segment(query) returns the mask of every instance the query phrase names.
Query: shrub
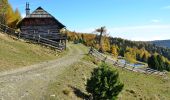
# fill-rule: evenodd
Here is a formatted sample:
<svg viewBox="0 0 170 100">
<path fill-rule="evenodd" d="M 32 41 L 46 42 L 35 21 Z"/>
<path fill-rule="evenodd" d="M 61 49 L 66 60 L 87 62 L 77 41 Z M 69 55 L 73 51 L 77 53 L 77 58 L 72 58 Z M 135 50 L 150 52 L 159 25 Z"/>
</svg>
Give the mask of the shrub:
<svg viewBox="0 0 170 100">
<path fill-rule="evenodd" d="M 105 63 L 101 64 L 98 68 L 95 68 L 90 79 L 87 80 L 87 86 L 86 88 L 87 92 L 91 93 L 91 96 L 92 94 L 94 100 L 114 100 L 116 99 L 118 94 L 120 93 L 124 86 L 119 80 L 118 78 L 119 76 L 118 72 L 106 64 Z"/>
<path fill-rule="evenodd" d="M 72 92 L 68 89 L 64 89 L 63 92 L 65 95 L 69 96 L 71 93 Z"/>
</svg>

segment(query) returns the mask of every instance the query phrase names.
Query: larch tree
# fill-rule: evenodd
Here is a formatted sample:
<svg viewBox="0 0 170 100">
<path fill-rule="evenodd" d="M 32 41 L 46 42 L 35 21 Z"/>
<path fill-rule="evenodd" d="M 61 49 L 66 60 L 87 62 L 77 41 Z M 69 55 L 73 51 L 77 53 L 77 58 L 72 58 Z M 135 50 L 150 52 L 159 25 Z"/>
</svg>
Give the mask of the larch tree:
<svg viewBox="0 0 170 100">
<path fill-rule="evenodd" d="M 118 53 L 118 47 L 116 45 L 112 45 L 111 48 L 111 52 L 113 56 L 113 57 L 117 58 L 119 54 Z"/>
<path fill-rule="evenodd" d="M 99 51 L 103 51 L 102 42 L 102 37 L 105 32 L 106 34 L 106 28 L 104 27 L 102 27 L 95 30 L 95 31 L 100 33 L 98 41 L 99 41 L 99 47 L 100 45 L 99 50 Z"/>
<path fill-rule="evenodd" d="M 19 20 L 17 21 L 21 20 L 21 15 L 18 9 L 17 7 L 14 13 L 15 13 L 16 20 Z"/>
<path fill-rule="evenodd" d="M 17 9 L 14 11 L 12 7 L 9 3 L 8 0 L 1 0 L 0 5 L 0 22 L 3 24 L 5 24 L 9 26 L 10 27 L 15 28 L 17 23 L 21 18 L 21 16 L 19 10 Z"/>
<path fill-rule="evenodd" d="M 13 17 L 14 13 L 14 12 L 11 5 L 9 3 L 8 5 L 6 14 L 7 24 L 8 24 L 14 20 L 14 15 Z"/>
<path fill-rule="evenodd" d="M 7 11 L 8 1 L 9 0 L 1 0 L 0 3 L 0 23 L 5 24 L 6 24 L 6 20 L 5 16 Z"/>
</svg>

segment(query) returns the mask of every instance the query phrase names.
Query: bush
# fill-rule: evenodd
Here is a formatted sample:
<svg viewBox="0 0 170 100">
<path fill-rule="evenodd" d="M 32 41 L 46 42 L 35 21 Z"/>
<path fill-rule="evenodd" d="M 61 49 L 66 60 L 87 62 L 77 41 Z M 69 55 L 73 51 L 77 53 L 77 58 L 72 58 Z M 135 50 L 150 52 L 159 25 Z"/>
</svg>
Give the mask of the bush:
<svg viewBox="0 0 170 100">
<path fill-rule="evenodd" d="M 64 89 L 63 92 L 65 95 L 69 96 L 71 92 L 69 89 Z"/>
<path fill-rule="evenodd" d="M 118 78 L 119 76 L 118 72 L 114 70 L 114 69 L 107 65 L 108 64 L 103 63 L 102 65 L 97 68 L 96 67 L 92 73 L 92 77 L 88 80 L 87 81 L 87 86 L 86 88 L 87 92 L 91 93 L 91 96 L 92 94 L 94 100 L 114 100 L 116 99 L 118 95 L 121 91 L 123 89 L 124 85 L 121 83 L 120 82 Z"/>
</svg>

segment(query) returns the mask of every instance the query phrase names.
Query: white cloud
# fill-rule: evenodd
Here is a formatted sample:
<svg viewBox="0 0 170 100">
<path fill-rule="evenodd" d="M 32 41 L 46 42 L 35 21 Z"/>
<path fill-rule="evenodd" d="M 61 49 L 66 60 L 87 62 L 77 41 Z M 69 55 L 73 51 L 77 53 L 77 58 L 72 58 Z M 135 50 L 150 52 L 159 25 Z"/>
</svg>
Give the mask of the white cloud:
<svg viewBox="0 0 170 100">
<path fill-rule="evenodd" d="M 108 32 L 110 35 L 110 36 L 114 37 L 118 37 L 131 40 L 140 41 L 144 41 L 159 40 L 170 39 L 170 25 L 159 25 L 155 24 L 157 25 L 150 25 L 136 26 L 132 26 L 118 27 L 110 28 L 106 27 Z M 74 30 L 77 32 L 92 33 L 97 28 L 86 28 L 88 29 L 84 29 Z"/>
<path fill-rule="evenodd" d="M 162 22 L 158 19 L 152 19 L 151 22 L 154 23 L 159 23 Z"/>
<path fill-rule="evenodd" d="M 127 39 L 139 41 L 144 41 L 157 40 L 170 39 L 170 25 L 146 25 L 144 26 L 139 26 L 123 27 L 118 27 L 107 29 L 110 31 L 111 35 L 111 36 L 124 38 Z"/>
<path fill-rule="evenodd" d="M 170 9 L 170 4 L 169 6 L 165 6 L 160 9 Z"/>
</svg>

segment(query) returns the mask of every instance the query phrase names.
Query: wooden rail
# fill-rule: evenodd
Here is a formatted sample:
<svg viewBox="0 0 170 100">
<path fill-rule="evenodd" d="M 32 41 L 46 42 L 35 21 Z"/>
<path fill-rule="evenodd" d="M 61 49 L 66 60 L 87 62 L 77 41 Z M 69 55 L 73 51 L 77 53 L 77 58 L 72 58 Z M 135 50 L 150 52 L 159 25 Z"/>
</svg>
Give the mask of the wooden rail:
<svg viewBox="0 0 170 100">
<path fill-rule="evenodd" d="M 16 37 L 20 39 L 20 38 L 23 39 L 39 43 L 40 44 L 48 46 L 54 48 L 54 49 L 63 50 L 65 49 L 65 45 L 67 44 L 62 44 L 62 43 L 51 40 L 46 38 L 39 35 L 31 34 L 26 34 L 19 32 L 18 32 L 14 29 L 0 23 L 0 31 L 9 35 L 11 35 Z"/>
<path fill-rule="evenodd" d="M 122 63 L 117 60 L 116 60 L 109 58 L 103 54 L 99 52 L 95 49 L 93 48 L 94 49 L 90 49 L 89 54 L 90 54 L 100 60 L 104 62 L 106 62 L 115 66 L 117 66 L 131 71 L 143 73 L 148 74 L 154 74 L 163 76 L 167 74 L 165 72 L 161 72 L 147 67 L 148 68 L 142 68 L 128 67 L 130 65 Z"/>
</svg>

